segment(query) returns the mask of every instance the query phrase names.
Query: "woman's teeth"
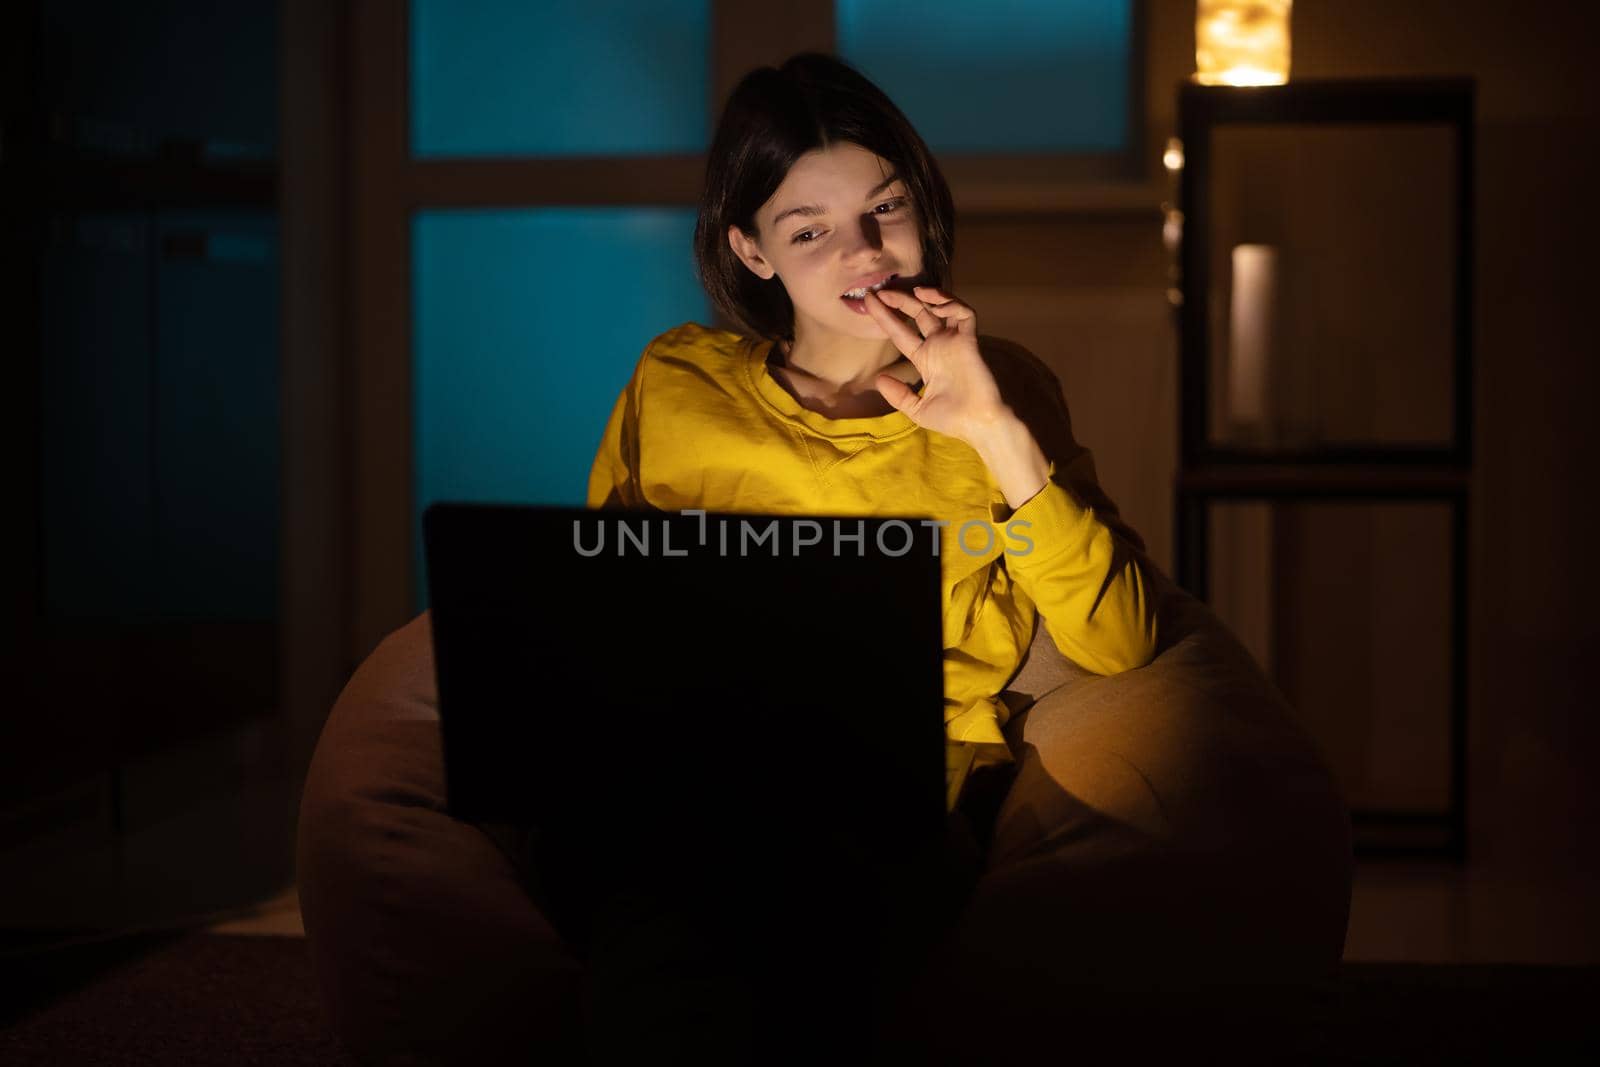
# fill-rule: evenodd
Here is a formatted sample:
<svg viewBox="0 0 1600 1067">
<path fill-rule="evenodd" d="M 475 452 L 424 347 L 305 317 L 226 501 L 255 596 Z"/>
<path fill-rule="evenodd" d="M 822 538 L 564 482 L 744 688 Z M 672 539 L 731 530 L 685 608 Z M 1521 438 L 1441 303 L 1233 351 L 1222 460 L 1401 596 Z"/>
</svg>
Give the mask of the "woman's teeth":
<svg viewBox="0 0 1600 1067">
<path fill-rule="evenodd" d="M 890 278 L 884 281 L 869 287 L 855 289 L 847 292 L 843 296 L 850 299 L 863 299 L 867 291 L 880 291 Z"/>
</svg>

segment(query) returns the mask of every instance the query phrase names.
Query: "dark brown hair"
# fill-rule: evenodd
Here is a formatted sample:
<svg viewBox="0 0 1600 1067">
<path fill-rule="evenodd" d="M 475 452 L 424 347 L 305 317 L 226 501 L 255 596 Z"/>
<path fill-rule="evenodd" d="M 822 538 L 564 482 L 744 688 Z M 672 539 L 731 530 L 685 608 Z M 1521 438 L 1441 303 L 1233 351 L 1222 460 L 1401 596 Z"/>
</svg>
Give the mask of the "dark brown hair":
<svg viewBox="0 0 1600 1067">
<path fill-rule="evenodd" d="M 730 94 L 712 140 L 694 238 L 697 273 L 716 310 L 752 336 L 793 341 L 794 308 L 780 278 L 759 279 L 730 248 L 727 232 L 731 224 L 753 237 L 759 235 L 754 215 L 773 195 L 797 159 L 805 153 L 848 141 L 889 161 L 907 187 L 921 230 L 925 284 L 946 287 L 954 248 L 954 207 L 949 188 L 929 149 L 903 114 L 875 84 L 844 62 L 828 54 L 809 52 L 793 55 L 779 67 L 760 67 L 746 74 Z"/>
</svg>

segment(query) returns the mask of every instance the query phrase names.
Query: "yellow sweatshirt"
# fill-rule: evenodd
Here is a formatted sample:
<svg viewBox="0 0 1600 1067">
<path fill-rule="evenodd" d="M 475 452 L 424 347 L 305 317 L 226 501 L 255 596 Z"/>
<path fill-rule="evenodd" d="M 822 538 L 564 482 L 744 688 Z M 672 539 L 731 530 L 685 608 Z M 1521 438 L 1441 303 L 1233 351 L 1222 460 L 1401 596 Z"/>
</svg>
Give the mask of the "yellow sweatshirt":
<svg viewBox="0 0 1600 1067">
<path fill-rule="evenodd" d="M 997 696 L 1014 675 L 1031 641 L 1036 613 L 1063 654 L 1087 670 L 1106 675 L 1144 666 L 1155 654 L 1157 635 L 1142 538 L 1125 524 L 1096 482 L 1092 454 L 1074 441 L 1062 388 L 1046 365 L 1013 341 L 979 335 L 979 347 L 1005 399 L 1031 429 L 1050 463 L 1051 481 L 1013 512 L 978 454 L 961 440 L 923 429 L 899 411 L 873 417 L 834 419 L 805 408 L 766 371 L 773 343 L 687 322 L 652 340 L 612 410 L 589 477 L 587 506 L 855 516 L 879 514 L 920 515 L 939 521 L 944 654 L 944 719 L 949 739 L 1006 745 L 1001 729 L 1010 711 Z"/>
</svg>

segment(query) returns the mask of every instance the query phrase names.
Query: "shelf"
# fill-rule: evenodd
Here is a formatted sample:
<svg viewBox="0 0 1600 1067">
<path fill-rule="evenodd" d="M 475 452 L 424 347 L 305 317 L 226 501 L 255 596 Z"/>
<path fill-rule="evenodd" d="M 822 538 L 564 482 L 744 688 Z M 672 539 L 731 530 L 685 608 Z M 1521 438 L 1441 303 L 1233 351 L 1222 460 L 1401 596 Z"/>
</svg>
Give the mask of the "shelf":
<svg viewBox="0 0 1600 1067">
<path fill-rule="evenodd" d="M 1466 77 L 1293 79 L 1282 85 L 1258 86 L 1206 85 L 1187 80 L 1179 82 L 1180 109 L 1193 109 L 1195 119 L 1208 123 L 1245 122 L 1371 123 L 1380 122 L 1461 122 L 1469 115 L 1476 89 L 1474 80 Z"/>
<path fill-rule="evenodd" d="M 1170 197 L 1164 183 L 1142 182 L 1095 182 L 1007 181 L 980 179 L 963 182 L 952 182 L 952 193 L 960 217 L 1007 215 L 1078 215 L 1135 217 L 1155 227 L 1161 223 L 1163 202 Z"/>
<path fill-rule="evenodd" d="M 1465 493 L 1470 486 L 1470 472 L 1460 468 L 1389 465 L 1354 465 L 1264 463 L 1256 466 L 1237 465 L 1201 467 L 1179 473 L 1175 482 L 1180 493 L 1251 496 L 1341 495 L 1354 496 L 1451 496 Z"/>
<path fill-rule="evenodd" d="M 1449 675 L 1418 674 L 1415 685 L 1448 685 L 1448 808 L 1437 812 L 1356 809 L 1351 812 L 1356 857 L 1442 857 L 1459 864 L 1467 860 L 1469 523 L 1473 481 L 1473 339 L 1474 81 L 1464 78 L 1296 80 L 1280 86 L 1244 87 L 1180 83 L 1177 95 L 1178 134 L 1185 156 L 1178 196 L 1184 225 L 1177 266 L 1184 298 L 1179 310 L 1180 471 L 1175 478 L 1175 552 L 1178 584 L 1204 602 L 1210 599 L 1214 556 L 1225 564 L 1216 577 L 1220 601 L 1273 652 L 1293 610 L 1319 611 L 1320 599 L 1357 577 L 1338 563 L 1352 558 L 1386 586 L 1381 596 L 1439 595 L 1448 581 L 1448 601 L 1435 611 L 1433 640 L 1448 639 Z M 1261 312 L 1260 351 L 1293 351 L 1297 336 L 1323 332 L 1345 351 L 1380 353 L 1393 337 L 1410 376 L 1379 379 L 1376 359 L 1328 368 L 1310 358 L 1298 363 L 1314 370 L 1298 382 L 1283 359 L 1258 378 L 1265 406 L 1293 415 L 1303 430 L 1358 426 L 1376 411 L 1423 441 L 1321 442 L 1259 450 L 1248 442 L 1216 440 L 1212 422 L 1230 407 L 1229 368 L 1265 368 L 1267 357 L 1234 360 L 1233 299 L 1242 292 Z M 1297 504 L 1308 501 L 1375 513 L 1420 501 L 1449 517 L 1428 516 L 1429 529 L 1448 531 L 1448 558 L 1430 557 L 1431 571 L 1408 574 L 1399 556 L 1375 548 L 1376 535 L 1324 566 L 1334 538 L 1312 533 L 1307 515 L 1240 516 L 1240 523 L 1216 522 L 1217 513 L 1240 503 Z M 1318 700 L 1317 682 L 1351 670 L 1378 673 L 1365 623 L 1383 602 L 1374 592 L 1370 605 L 1358 602 L 1348 633 L 1358 656 L 1349 664 L 1337 639 L 1295 649 L 1279 682 L 1287 699 Z M 1232 286 L 1231 253 L 1245 242 L 1315 251 L 1341 281 L 1366 284 L 1385 298 L 1374 303 L 1360 285 L 1320 288 L 1318 274 L 1268 273 L 1273 290 Z M 1429 272 L 1421 290 L 1381 287 L 1355 264 L 1397 276 L 1413 260 Z M 1395 136 L 1426 136 L 1426 165 L 1391 150 Z M 1438 241 L 1451 241 L 1439 256 L 1396 256 L 1401 241 Z M 1348 731 L 1365 709 L 1341 707 L 1335 720 L 1323 712 L 1320 729 Z M 1319 323 L 1320 307 L 1371 310 L 1368 320 Z M 1448 364 L 1449 393 L 1437 389 L 1419 408 L 1420 386 Z M 1427 199 L 1390 200 L 1403 174 Z M 1356 529 L 1380 520 L 1342 513 L 1337 519 Z M 1388 304 L 1427 309 L 1428 317 L 1407 319 Z M 1378 208 L 1391 206 L 1389 225 L 1403 219 L 1415 229 L 1390 231 Z M 1422 356 L 1404 346 L 1410 334 L 1430 339 Z M 1427 218 L 1412 218 L 1419 202 L 1438 207 Z M 1446 127 L 1447 138 L 1437 130 L 1404 130 L 1405 124 Z M 1358 759 L 1373 765 L 1363 739 Z"/>
<path fill-rule="evenodd" d="M 18 186 L 51 207 L 76 211 L 103 210 L 190 209 L 212 207 L 245 207 L 274 208 L 277 200 L 276 164 L 271 162 L 225 165 L 204 164 L 180 159 L 155 158 L 134 160 L 41 159 L 30 161 L 15 160 L 15 170 L 6 177 L 14 197 Z"/>
</svg>

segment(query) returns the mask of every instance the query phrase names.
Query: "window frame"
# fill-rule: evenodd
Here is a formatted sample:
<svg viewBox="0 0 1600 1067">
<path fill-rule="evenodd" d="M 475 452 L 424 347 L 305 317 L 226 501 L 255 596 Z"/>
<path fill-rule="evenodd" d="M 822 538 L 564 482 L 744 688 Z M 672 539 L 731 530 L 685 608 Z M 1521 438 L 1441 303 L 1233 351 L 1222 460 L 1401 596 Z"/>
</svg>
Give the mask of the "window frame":
<svg viewBox="0 0 1600 1067">
<path fill-rule="evenodd" d="M 704 172 L 704 154 L 545 158 L 412 158 L 410 153 L 409 2 L 351 0 L 343 41 L 347 61 L 344 290 L 348 299 L 343 327 L 346 515 L 348 659 L 357 664 L 389 633 L 413 617 L 413 444 L 411 316 L 393 311 L 411 308 L 411 222 L 416 212 L 450 208 L 568 206 L 683 206 L 697 203 Z M 941 154 L 939 158 L 963 218 L 1153 209 L 1163 194 L 1148 172 L 1146 92 L 1148 0 L 1131 0 L 1128 127 L 1125 150 L 1118 153 L 1036 154 Z M 775 65 L 799 50 L 835 51 L 833 0 L 804 0 L 783 6 L 712 0 L 708 113 L 713 123 L 733 86 L 753 66 Z"/>
</svg>

